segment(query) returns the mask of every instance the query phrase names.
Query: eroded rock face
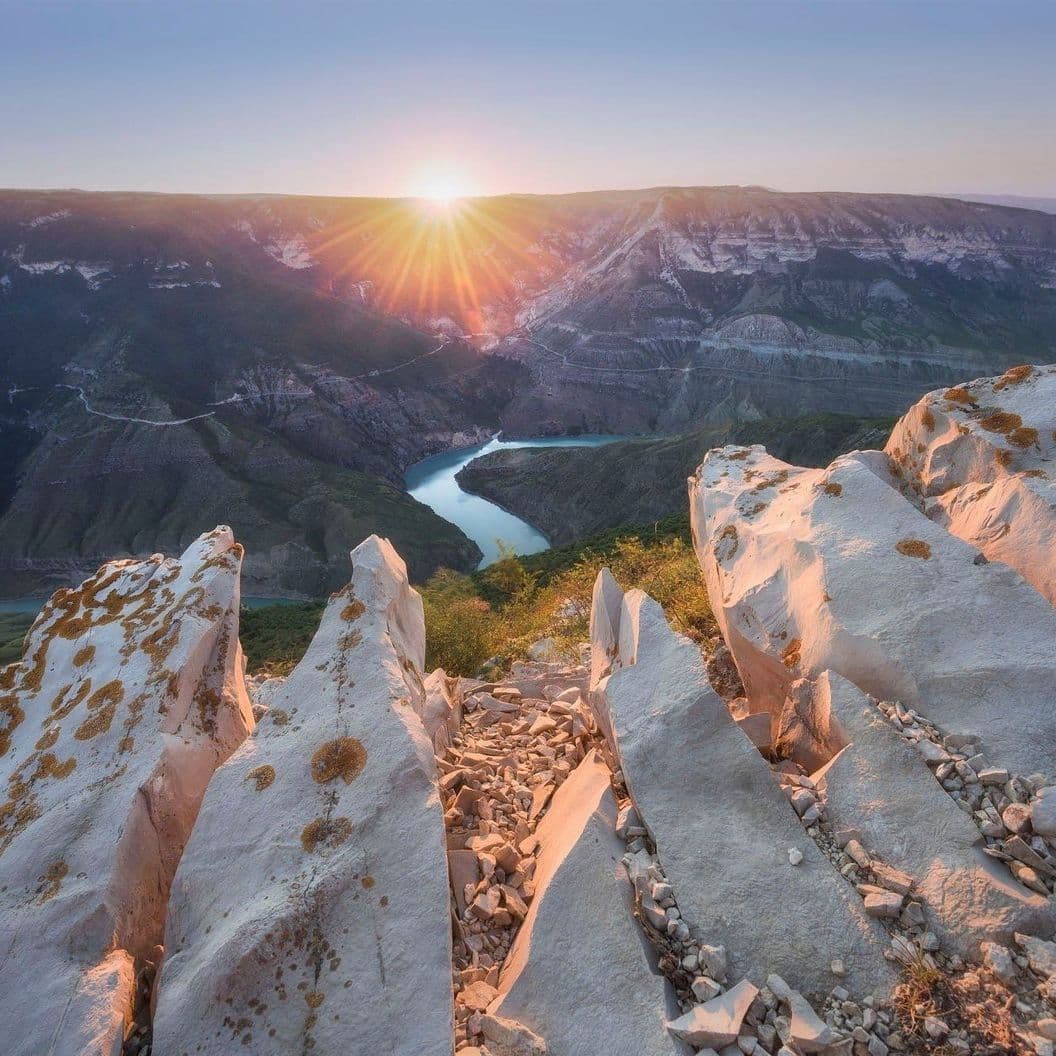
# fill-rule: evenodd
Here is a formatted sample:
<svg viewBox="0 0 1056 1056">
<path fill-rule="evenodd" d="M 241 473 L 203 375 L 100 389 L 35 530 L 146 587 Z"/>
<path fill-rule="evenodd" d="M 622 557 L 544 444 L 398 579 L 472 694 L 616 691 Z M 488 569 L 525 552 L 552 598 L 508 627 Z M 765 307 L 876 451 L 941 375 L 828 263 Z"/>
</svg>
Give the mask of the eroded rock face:
<svg viewBox="0 0 1056 1056">
<path fill-rule="evenodd" d="M 830 866 L 808 835 L 759 754 L 708 683 L 699 649 L 690 641 L 671 630 L 658 604 L 637 589 L 626 593 L 619 620 L 620 642 L 612 673 L 597 685 L 594 695 L 604 698 L 610 719 L 612 743 L 638 813 L 650 833 L 687 925 L 699 930 L 701 941 L 726 946 L 731 978 L 747 977 L 760 984 L 774 971 L 811 996 L 828 993 L 835 981 L 829 970 L 834 957 L 845 962 L 847 985 L 862 993 L 887 991 L 893 978 L 882 956 L 883 932 L 865 916 L 855 892 Z M 799 866 L 789 865 L 790 848 L 800 852 Z"/>
<path fill-rule="evenodd" d="M 6 785 L 0 825 L 0 1018 L 6 1026 L 4 1048 L 11 1056 L 110 1054 L 118 1050 L 131 1014 L 136 970 L 162 940 L 166 900 L 174 873 L 212 774 L 254 726 L 238 646 L 239 573 L 243 551 L 225 526 L 197 539 L 179 560 L 112 561 L 75 590 L 58 591 L 42 611 L 27 638 L 23 661 L 3 671 L 0 769 Z"/>
<path fill-rule="evenodd" d="M 655 958 L 634 918 L 631 887 L 621 860 L 625 846 L 615 832 L 617 809 L 607 766 L 592 751 L 555 793 L 549 811 L 535 832 L 539 842 L 535 882 L 535 897 L 508 956 L 499 983 L 499 996 L 488 1009 L 489 1016 L 521 1023 L 547 1044 L 550 1056 L 568 1056 L 602 1049 L 613 1056 L 673 1056 L 688 1051 L 667 1032 L 665 1022 L 677 1009 L 670 987 L 656 971 Z M 485 1036 L 496 1033 L 485 1021 Z"/>
<path fill-rule="evenodd" d="M 903 475 L 924 495 L 929 515 L 955 535 L 978 547 L 990 559 L 1011 566 L 1052 603 L 1056 604 L 1056 472 L 1056 367 L 1021 366 L 995 378 L 985 378 L 925 395 L 896 425 L 885 449 L 901 468 Z"/>
<path fill-rule="evenodd" d="M 769 457 L 761 447 L 721 449 L 711 452 L 690 484 L 694 539 L 715 613 L 744 681 L 752 710 L 780 714 L 793 680 L 832 669 L 878 699 L 901 701 L 940 726 L 945 733 L 977 737 L 992 762 L 1021 774 L 1053 773 L 1056 713 L 1051 704 L 1051 688 L 1056 680 L 1056 615 L 1050 605 L 1014 571 L 998 563 L 980 563 L 978 551 L 946 532 L 886 481 L 878 453 L 844 455 L 825 470 L 800 470 Z"/>
<path fill-rule="evenodd" d="M 850 743 L 815 777 L 825 790 L 827 815 L 834 828 L 858 832 L 866 848 L 882 857 L 883 861 L 913 878 L 913 892 L 923 900 L 928 912 L 929 927 L 961 955 L 974 955 L 981 941 L 993 939 L 1009 942 L 1016 931 L 1051 933 L 1054 923 L 1046 899 L 1018 884 L 1003 865 L 982 853 L 980 832 L 967 814 L 961 811 L 928 769 L 923 756 L 901 737 L 880 710 L 856 687 L 833 672 L 824 672 L 820 678 L 831 715 Z"/>
<path fill-rule="evenodd" d="M 451 944 L 444 834 L 431 745 L 422 725 L 424 634 L 421 599 L 408 585 L 405 566 L 389 543 L 372 535 L 353 552 L 353 583 L 332 597 L 306 656 L 275 694 L 257 732 L 215 775 L 174 883 L 166 930 L 166 952 L 154 1025 L 154 1051 L 160 1056 L 227 1054 L 239 1048 L 263 1056 L 305 1052 L 318 1056 L 380 1051 L 405 1056 L 449 1056 L 452 1036 Z"/>
</svg>

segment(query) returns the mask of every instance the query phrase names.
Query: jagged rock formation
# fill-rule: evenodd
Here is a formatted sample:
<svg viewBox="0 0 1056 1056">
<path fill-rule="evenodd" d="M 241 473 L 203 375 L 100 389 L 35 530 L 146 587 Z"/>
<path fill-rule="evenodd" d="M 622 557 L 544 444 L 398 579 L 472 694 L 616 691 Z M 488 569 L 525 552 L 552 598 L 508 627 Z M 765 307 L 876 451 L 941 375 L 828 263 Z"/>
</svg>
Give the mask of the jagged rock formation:
<svg viewBox="0 0 1056 1056">
<path fill-rule="evenodd" d="M 825 470 L 797 469 L 768 456 L 761 447 L 713 450 L 691 482 L 691 510 L 696 546 L 717 619 L 743 679 L 751 709 L 779 715 L 793 680 L 832 669 L 877 698 L 899 701 L 940 725 L 945 732 L 978 739 L 992 761 L 1022 775 L 1054 772 L 1052 749 L 1056 726 L 1048 689 L 1056 678 L 1056 611 L 1010 568 L 983 560 L 977 551 L 930 520 L 898 489 L 898 467 L 879 452 L 842 456 Z"/>
<path fill-rule="evenodd" d="M 671 630 L 659 606 L 639 590 L 629 591 L 616 611 L 613 587 L 600 582 L 594 597 L 608 608 L 605 623 L 617 633 L 592 643 L 596 652 L 611 655 L 611 670 L 592 690 L 636 809 L 654 842 L 689 928 L 699 928 L 701 940 L 726 946 L 733 975 L 762 982 L 774 971 L 813 997 L 828 993 L 835 982 L 829 964 L 834 957 L 843 961 L 848 982 L 861 993 L 887 993 L 893 980 L 883 956 L 883 934 L 866 917 L 857 899 L 819 854 L 771 776 L 765 762 L 710 686 L 696 645 Z M 798 851 L 801 864 L 794 868 L 789 864 L 789 849 Z"/>
<path fill-rule="evenodd" d="M 898 422 L 885 449 L 924 498 L 927 514 L 953 534 L 977 547 L 988 558 L 1009 565 L 1051 602 L 1056 604 L 1056 481 L 1051 474 L 1056 470 L 1056 368 L 1022 365 L 997 378 L 987 378 L 929 393 Z"/>
<path fill-rule="evenodd" d="M 41 612 L 26 640 L 23 660 L 2 672 L 0 764 L 7 799 L 0 811 L 0 1019 L 5 1025 L 4 1051 L 12 1056 L 117 1053 L 132 1019 L 137 977 L 157 960 L 170 884 L 212 774 L 254 727 L 243 679 L 238 636 L 239 577 L 242 549 L 225 526 L 196 540 L 179 560 L 116 561 L 104 566 L 77 589 L 58 591 Z"/>
<path fill-rule="evenodd" d="M 173 885 L 154 1029 L 157 1056 L 228 1053 L 242 1045 L 255 1054 L 391 1052 L 405 1056 L 449 1056 L 452 1035 L 451 946 L 442 819 L 432 748 L 418 717 L 423 698 L 424 629 L 420 597 L 408 585 L 405 566 L 389 543 L 372 536 L 354 550 L 352 584 L 332 597 L 305 658 L 275 693 L 255 735 L 215 775 Z"/>
<path fill-rule="evenodd" d="M 498 984 L 498 996 L 490 1006 L 483 1027 L 486 1038 L 495 1033 L 491 1018 L 518 1020 L 546 1041 L 551 1056 L 591 1052 L 598 1043 L 600 1014 L 605 1024 L 605 1051 L 615 1056 L 673 1056 L 686 1051 L 665 1029 L 666 1020 L 678 1012 L 668 985 L 655 971 L 655 956 L 633 918 L 632 889 L 620 860 L 626 848 L 616 832 L 617 804 L 610 786 L 611 772 L 594 752 L 586 757 L 554 795 L 550 808 L 535 834 L 537 841 L 534 900 L 506 959 Z"/>
</svg>

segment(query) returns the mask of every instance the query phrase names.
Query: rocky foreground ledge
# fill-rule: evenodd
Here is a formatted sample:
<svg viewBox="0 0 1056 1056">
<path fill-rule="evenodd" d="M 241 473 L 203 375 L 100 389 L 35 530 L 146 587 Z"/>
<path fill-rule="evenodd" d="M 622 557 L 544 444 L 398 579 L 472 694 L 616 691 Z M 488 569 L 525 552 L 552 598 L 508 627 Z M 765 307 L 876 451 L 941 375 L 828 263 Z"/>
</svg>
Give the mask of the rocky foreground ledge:
<svg viewBox="0 0 1056 1056">
<path fill-rule="evenodd" d="M 1056 1035 L 1056 840 L 1053 549 L 1045 531 L 1056 424 L 1053 369 L 1023 369 L 928 396 L 897 426 L 886 452 L 854 452 L 820 471 L 794 468 L 753 447 L 713 450 L 689 484 L 696 548 L 726 644 L 708 658 L 670 627 L 656 602 L 601 573 L 595 587 L 590 641 L 572 656 L 537 653 L 496 683 L 425 672 L 422 606 L 393 547 L 373 536 L 353 551 L 353 581 L 331 598 L 309 651 L 288 678 L 246 684 L 237 636 L 240 549 L 226 527 L 203 536 L 179 559 L 111 562 L 77 590 L 56 593 L 27 637 L 23 660 L 0 675 L 0 764 L 8 797 L 0 811 L 0 1017 L 4 1054 L 347 1056 L 558 1056 L 994 1054 L 1050 1054 Z"/>
</svg>

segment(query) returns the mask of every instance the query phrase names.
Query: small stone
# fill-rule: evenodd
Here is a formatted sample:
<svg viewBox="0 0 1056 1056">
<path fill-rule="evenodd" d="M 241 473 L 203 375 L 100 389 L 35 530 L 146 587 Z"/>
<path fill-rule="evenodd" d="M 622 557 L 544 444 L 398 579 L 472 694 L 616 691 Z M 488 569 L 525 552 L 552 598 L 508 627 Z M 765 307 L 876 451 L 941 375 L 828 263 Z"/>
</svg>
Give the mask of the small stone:
<svg viewBox="0 0 1056 1056">
<path fill-rule="evenodd" d="M 1013 984 L 1018 974 L 1018 970 L 1012 955 L 1006 947 L 994 942 L 983 942 L 980 947 L 984 962 L 993 972 L 996 977 L 1007 985 Z"/>
<path fill-rule="evenodd" d="M 996 767 L 989 767 L 979 771 L 978 776 L 981 783 L 986 785 L 1002 786 L 1009 780 L 1009 774 L 1007 769 Z"/>
<path fill-rule="evenodd" d="M 727 954 L 725 946 L 719 945 L 701 944 L 698 953 L 698 959 L 700 967 L 703 973 L 721 982 L 726 978 L 727 966 Z"/>
<path fill-rule="evenodd" d="M 933 1016 L 926 1016 L 924 1022 L 924 1028 L 927 1034 L 934 1039 L 938 1039 L 944 1037 L 949 1031 L 947 1024 L 937 1017 Z"/>
<path fill-rule="evenodd" d="M 691 990 L 699 1002 L 706 1002 L 717 996 L 721 993 L 721 986 L 714 980 L 706 976 L 697 976 L 691 984 Z"/>
<path fill-rule="evenodd" d="M 789 863 L 793 866 L 799 865 L 803 860 L 803 853 L 797 848 L 793 847 L 788 849 L 788 857 Z"/>
<path fill-rule="evenodd" d="M 1029 831 L 1031 822 L 1031 808 L 1025 804 L 1017 803 L 1011 803 L 1001 814 L 1001 819 L 1008 830 L 1018 834 Z"/>
<path fill-rule="evenodd" d="M 833 958 L 830 964 L 830 969 L 833 975 L 839 978 L 845 977 L 846 973 L 846 967 L 843 960 L 839 958 Z"/>
<path fill-rule="evenodd" d="M 1024 951 L 1031 969 L 1047 979 L 1056 974 L 1056 943 L 1016 933 L 1014 937 L 1016 942 Z"/>
<path fill-rule="evenodd" d="M 867 915 L 879 919 L 893 919 L 898 917 L 901 911 L 903 899 L 898 893 L 886 891 L 873 891 L 866 895 L 864 902 L 864 908 Z"/>
<path fill-rule="evenodd" d="M 668 1030 L 681 1040 L 698 1047 L 720 1047 L 733 1044 L 740 1033 L 740 1028 L 750 1006 L 759 992 L 757 988 L 747 980 L 742 981 L 722 995 L 695 1007 L 684 1015 L 668 1023 Z"/>
</svg>

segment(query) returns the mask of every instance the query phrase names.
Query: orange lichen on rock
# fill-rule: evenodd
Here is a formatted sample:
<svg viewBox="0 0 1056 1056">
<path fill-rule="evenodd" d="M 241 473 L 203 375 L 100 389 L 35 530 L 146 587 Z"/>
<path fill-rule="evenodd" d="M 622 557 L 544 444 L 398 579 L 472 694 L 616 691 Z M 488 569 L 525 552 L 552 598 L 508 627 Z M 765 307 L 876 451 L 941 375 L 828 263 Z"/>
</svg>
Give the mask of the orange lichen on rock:
<svg viewBox="0 0 1056 1056">
<path fill-rule="evenodd" d="M 964 405 L 973 405 L 975 402 L 967 389 L 961 386 L 956 386 L 946 390 L 944 394 L 944 399 L 951 402 Z"/>
<path fill-rule="evenodd" d="M 95 655 L 96 650 L 94 645 L 89 644 L 78 650 L 73 659 L 73 663 L 75 667 L 80 667 L 91 662 Z"/>
<path fill-rule="evenodd" d="M 351 622 L 358 618 L 365 610 L 365 605 L 357 599 L 353 598 L 343 609 L 341 613 L 341 618 L 346 621 Z"/>
<path fill-rule="evenodd" d="M 355 738 L 344 736 L 325 743 L 316 750 L 311 759 L 311 775 L 317 783 L 323 784 L 341 778 L 347 785 L 357 778 L 364 768 L 368 756 L 361 742 Z"/>
<path fill-rule="evenodd" d="M 37 761 L 37 768 L 33 775 L 33 780 L 38 780 L 50 777 L 62 779 L 68 776 L 76 767 L 76 757 L 71 757 L 61 763 L 52 752 L 44 752 Z"/>
<path fill-rule="evenodd" d="M 897 551 L 903 555 L 926 560 L 931 557 L 931 547 L 927 542 L 916 539 L 905 539 L 900 541 L 896 545 Z"/>
<path fill-rule="evenodd" d="M 1038 443 L 1038 431 L 1033 427 L 1022 426 L 1011 431 L 1007 436 L 1008 441 L 1013 445 L 1020 448 L 1027 448 Z"/>
<path fill-rule="evenodd" d="M 352 823 L 347 817 L 340 817 L 335 819 L 318 818 L 308 824 L 303 830 L 301 836 L 301 842 L 304 849 L 309 853 L 314 853 L 320 845 L 326 848 L 334 848 L 344 843 L 352 833 Z"/>
<path fill-rule="evenodd" d="M 120 680 L 113 680 L 94 692 L 87 702 L 87 706 L 93 713 L 86 718 L 73 734 L 76 740 L 89 740 L 109 730 L 116 712 L 117 706 L 124 696 L 124 686 Z"/>
<path fill-rule="evenodd" d="M 836 482 L 829 482 L 824 485 L 824 490 L 826 494 L 836 497 L 841 496 L 843 491 L 842 485 Z"/>
<path fill-rule="evenodd" d="M 990 432 L 1007 434 L 1023 425 L 1021 417 L 1013 412 L 999 411 L 992 412 L 978 421 L 980 427 Z"/>
<path fill-rule="evenodd" d="M 246 774 L 246 780 L 253 781 L 257 791 L 262 791 L 268 788 L 274 782 L 276 774 L 273 766 L 265 764 L 254 768 Z"/>
<path fill-rule="evenodd" d="M 716 542 L 713 551 L 716 559 L 720 564 L 733 558 L 737 551 L 739 542 L 736 527 L 731 524 L 726 526 Z"/>
<path fill-rule="evenodd" d="M 926 429 L 930 431 L 935 429 L 936 424 L 934 415 L 930 408 L 924 408 L 922 415 L 922 422 Z"/>
<path fill-rule="evenodd" d="M 799 664 L 801 657 L 801 650 L 802 644 L 800 638 L 793 638 L 782 652 L 782 660 L 785 666 L 790 669 L 794 669 Z"/>
<path fill-rule="evenodd" d="M 994 383 L 993 390 L 997 392 L 1010 385 L 1017 384 L 1025 380 L 1032 375 L 1034 371 L 1034 367 L 1028 363 L 1011 368 Z"/>
<path fill-rule="evenodd" d="M 62 881 L 70 871 L 66 861 L 60 860 L 49 865 L 44 874 L 39 878 L 40 884 L 37 890 L 39 895 L 38 904 L 44 904 L 57 895 L 61 888 Z"/>
</svg>

